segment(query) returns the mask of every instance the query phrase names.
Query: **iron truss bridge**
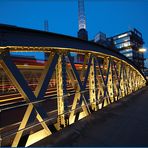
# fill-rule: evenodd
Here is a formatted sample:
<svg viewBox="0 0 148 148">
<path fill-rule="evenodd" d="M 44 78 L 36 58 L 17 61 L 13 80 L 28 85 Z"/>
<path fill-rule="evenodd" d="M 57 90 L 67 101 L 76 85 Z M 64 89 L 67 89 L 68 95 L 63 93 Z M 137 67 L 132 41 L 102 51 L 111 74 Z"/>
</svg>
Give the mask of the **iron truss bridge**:
<svg viewBox="0 0 148 148">
<path fill-rule="evenodd" d="M 107 49 L 98 51 L 90 49 L 67 48 L 59 47 L 46 47 L 12 46 L 4 46 L 0 48 L 0 71 L 1 69 L 0 77 L 5 74 L 5 84 L 2 84 L 2 79 L 0 85 L 9 86 L 13 86 L 16 91 L 6 93 L 6 88 L 0 88 L 5 92 L 1 94 L 1 121 L 7 120 L 4 118 L 10 118 L 15 120 L 15 124 L 13 121 L 9 126 L 5 123 L 1 123 L 1 146 L 10 146 L 14 147 L 21 146 L 29 146 L 48 136 L 49 136 L 61 129 L 66 127 L 91 114 L 92 112 L 97 111 L 110 104 L 117 101 L 143 87 L 146 85 L 146 81 L 143 75 L 132 62 L 123 56 Z M 10 53 L 15 52 L 43 52 L 47 54 L 48 58 L 44 64 L 36 65 L 38 64 L 30 64 L 26 65 L 20 64 L 14 61 Z M 79 63 L 74 62 L 73 54 L 82 59 Z M 11 101 L 15 101 L 15 103 L 11 105 Z M 12 112 L 15 112 L 14 117 Z M 35 87 L 32 87 L 34 83 Z"/>
<path fill-rule="evenodd" d="M 102 108 L 112 103 L 121 99 L 125 96 L 145 86 L 146 82 L 145 77 L 134 63 L 119 53 L 113 50 L 94 43 L 63 35 L 29 29 L 21 28 L 14 26 L 0 25 L 0 104 L 1 111 L 0 134 L 0 142 L 1 146 L 29 146 L 67 126 L 72 124 L 77 121 Z M 42 52 L 47 56 L 47 60 L 40 62 L 29 59 L 17 59 L 12 56 L 12 52 Z M 77 56 L 79 60 L 74 60 Z"/>
</svg>

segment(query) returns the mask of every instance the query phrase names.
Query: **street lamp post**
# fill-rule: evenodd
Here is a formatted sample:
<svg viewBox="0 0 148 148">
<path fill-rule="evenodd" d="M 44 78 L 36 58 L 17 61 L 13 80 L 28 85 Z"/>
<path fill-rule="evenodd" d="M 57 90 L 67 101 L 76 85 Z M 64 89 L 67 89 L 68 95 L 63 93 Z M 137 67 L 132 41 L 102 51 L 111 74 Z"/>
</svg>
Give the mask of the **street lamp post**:
<svg viewBox="0 0 148 148">
<path fill-rule="evenodd" d="M 142 54 L 143 54 L 147 51 L 146 48 L 139 48 L 138 52 Z M 144 66 L 145 67 L 144 65 L 143 68 L 140 69 L 143 71 L 144 74 L 144 68 L 145 70 Z M 145 58 L 143 61 L 144 63 Z"/>
<path fill-rule="evenodd" d="M 146 48 L 141 48 L 140 47 L 139 52 L 143 53 L 146 52 Z"/>
</svg>

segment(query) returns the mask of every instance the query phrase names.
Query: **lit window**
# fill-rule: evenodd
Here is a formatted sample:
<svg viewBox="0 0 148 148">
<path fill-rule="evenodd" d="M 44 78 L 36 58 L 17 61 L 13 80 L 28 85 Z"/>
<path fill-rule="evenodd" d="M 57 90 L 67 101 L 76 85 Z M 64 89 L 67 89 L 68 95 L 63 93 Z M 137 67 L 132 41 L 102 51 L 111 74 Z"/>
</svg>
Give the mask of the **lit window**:
<svg viewBox="0 0 148 148">
<path fill-rule="evenodd" d="M 130 46 L 130 42 L 125 42 L 127 43 L 123 43 L 123 47 L 125 47 Z"/>
<path fill-rule="evenodd" d="M 132 57 L 134 55 L 131 53 L 130 53 L 123 54 L 127 57 Z"/>
<path fill-rule="evenodd" d="M 122 38 L 129 35 L 128 34 L 128 33 L 120 35 L 119 34 L 118 38 Z"/>
<path fill-rule="evenodd" d="M 125 49 L 123 50 L 122 50 L 119 52 L 123 54 L 124 53 L 132 52 L 132 49 Z"/>
</svg>

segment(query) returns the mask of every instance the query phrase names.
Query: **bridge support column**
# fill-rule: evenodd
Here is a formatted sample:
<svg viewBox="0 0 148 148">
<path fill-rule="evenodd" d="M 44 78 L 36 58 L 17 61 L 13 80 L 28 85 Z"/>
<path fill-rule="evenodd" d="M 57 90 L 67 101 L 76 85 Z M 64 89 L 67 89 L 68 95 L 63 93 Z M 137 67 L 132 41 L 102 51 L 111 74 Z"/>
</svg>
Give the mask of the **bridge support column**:
<svg viewBox="0 0 148 148">
<path fill-rule="evenodd" d="M 120 91 L 119 89 L 120 95 L 121 97 L 119 98 L 121 98 L 125 96 L 125 91 L 124 88 L 125 90 L 124 86 L 125 88 L 124 83 L 124 77 L 123 72 L 124 74 L 123 69 L 123 63 L 121 63 L 120 72 L 119 70 L 120 76 Z"/>
<path fill-rule="evenodd" d="M 107 88 L 110 100 L 110 104 L 112 102 L 114 102 L 114 98 L 113 89 L 113 79 L 112 66 L 112 59 L 110 59 L 112 58 L 108 59 L 108 69 L 107 78 L 108 76 L 107 81 Z"/>
<path fill-rule="evenodd" d="M 114 88 L 116 88 L 116 98 L 115 96 L 116 101 L 120 99 L 121 97 L 121 92 L 120 83 L 120 79 L 121 73 L 120 72 L 122 65 L 120 61 L 116 61 L 116 63 L 114 62 L 115 75 L 116 79 L 116 83 L 113 84 L 115 85 Z"/>
<path fill-rule="evenodd" d="M 56 68 L 56 76 L 57 92 L 57 101 L 58 115 L 57 124 L 57 128 L 60 129 L 66 126 L 67 122 L 66 124 L 64 112 L 65 110 L 65 104 L 64 100 L 66 93 L 66 61 L 64 55 L 60 55 L 58 61 Z"/>
<path fill-rule="evenodd" d="M 118 94 L 119 84 L 118 72 L 117 67 L 117 61 L 116 63 L 113 59 L 112 62 L 112 74 L 113 88 L 113 95 L 114 101 L 118 101 L 118 96 L 119 98 Z"/>
<path fill-rule="evenodd" d="M 139 89 L 140 87 L 139 77 L 135 72 L 135 85 L 134 89 L 135 91 Z"/>
<path fill-rule="evenodd" d="M 128 68 L 127 73 L 128 87 L 128 94 L 132 93 L 132 75 L 133 71 L 131 69 L 130 71 L 130 66 L 128 66 L 127 70 Z"/>
<path fill-rule="evenodd" d="M 128 95 L 128 86 L 127 73 L 128 70 L 126 65 L 124 65 L 123 74 L 123 78 L 124 82 L 123 80 L 124 86 L 124 92 L 125 96 Z"/>
<path fill-rule="evenodd" d="M 91 108 L 93 111 L 97 111 L 98 107 L 97 108 L 96 95 L 96 69 L 95 71 L 96 66 L 94 57 L 92 57 L 92 60 L 90 68 L 89 77 L 89 92 L 90 100 Z"/>
</svg>

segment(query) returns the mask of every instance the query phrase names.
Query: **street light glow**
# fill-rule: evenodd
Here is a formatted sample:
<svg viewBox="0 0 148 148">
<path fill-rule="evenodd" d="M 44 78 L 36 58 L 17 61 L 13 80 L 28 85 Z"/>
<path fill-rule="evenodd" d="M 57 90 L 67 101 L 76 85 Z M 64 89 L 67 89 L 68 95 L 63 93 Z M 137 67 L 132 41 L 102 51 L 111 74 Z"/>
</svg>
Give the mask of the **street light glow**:
<svg viewBox="0 0 148 148">
<path fill-rule="evenodd" d="M 146 49 L 145 48 L 141 48 L 140 47 L 139 52 L 143 52 L 141 53 L 146 52 Z"/>
</svg>

